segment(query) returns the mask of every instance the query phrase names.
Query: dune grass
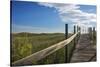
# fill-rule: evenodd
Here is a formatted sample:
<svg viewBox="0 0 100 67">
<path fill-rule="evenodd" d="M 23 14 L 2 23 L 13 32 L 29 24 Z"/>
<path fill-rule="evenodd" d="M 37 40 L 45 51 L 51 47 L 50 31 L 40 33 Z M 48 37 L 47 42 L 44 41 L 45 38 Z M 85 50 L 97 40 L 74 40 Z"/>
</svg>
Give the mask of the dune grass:
<svg viewBox="0 0 100 67">
<path fill-rule="evenodd" d="M 41 33 L 43 34 L 35 34 L 23 33 L 19 33 L 17 34 L 12 34 L 12 38 L 11 41 L 12 39 L 11 48 L 11 54 L 12 52 L 11 57 L 11 62 L 13 62 L 25 57 L 34 53 L 50 46 L 54 44 L 64 40 L 65 39 L 65 35 L 62 33 L 57 33 L 49 34 L 51 33 L 45 34 Z M 60 63 L 64 63 L 65 59 L 65 49 L 63 48 L 59 50 L 49 56 L 48 56 L 44 59 L 37 62 L 34 64 L 47 64 Z M 73 46 L 69 46 L 69 50 L 68 48 L 69 52 L 69 56 L 70 54 L 70 50 L 71 52 L 70 47 L 71 47 Z M 69 36 L 71 36 L 70 34 Z"/>
</svg>

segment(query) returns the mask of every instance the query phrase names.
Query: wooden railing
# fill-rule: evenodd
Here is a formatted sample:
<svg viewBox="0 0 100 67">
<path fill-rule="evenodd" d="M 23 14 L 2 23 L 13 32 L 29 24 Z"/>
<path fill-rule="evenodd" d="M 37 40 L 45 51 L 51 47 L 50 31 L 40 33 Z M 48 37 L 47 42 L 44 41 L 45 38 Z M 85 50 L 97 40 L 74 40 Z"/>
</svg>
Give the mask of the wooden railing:
<svg viewBox="0 0 100 67">
<path fill-rule="evenodd" d="M 35 53 L 31 55 L 21 59 L 12 63 L 11 65 L 14 66 L 24 65 L 28 65 L 36 62 L 40 60 L 53 53 L 67 45 L 72 41 L 74 41 L 72 40 L 76 38 L 75 37 L 81 32 L 78 32 L 72 35 L 72 36 L 65 40 L 51 46 L 42 50 Z"/>
</svg>

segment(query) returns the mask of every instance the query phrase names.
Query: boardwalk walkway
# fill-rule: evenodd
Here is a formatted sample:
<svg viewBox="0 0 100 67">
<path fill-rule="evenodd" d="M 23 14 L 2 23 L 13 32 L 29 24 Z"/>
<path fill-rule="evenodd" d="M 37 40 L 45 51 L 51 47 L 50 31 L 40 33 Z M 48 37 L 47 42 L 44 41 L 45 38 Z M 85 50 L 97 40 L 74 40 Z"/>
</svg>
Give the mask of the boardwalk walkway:
<svg viewBox="0 0 100 67">
<path fill-rule="evenodd" d="M 96 61 L 96 45 L 93 45 L 90 40 L 88 35 L 86 34 L 84 34 L 80 36 L 80 39 L 77 45 L 76 44 L 76 49 L 74 51 L 72 58 L 70 62 L 72 63 L 79 62 L 85 62 L 92 61 Z"/>
</svg>

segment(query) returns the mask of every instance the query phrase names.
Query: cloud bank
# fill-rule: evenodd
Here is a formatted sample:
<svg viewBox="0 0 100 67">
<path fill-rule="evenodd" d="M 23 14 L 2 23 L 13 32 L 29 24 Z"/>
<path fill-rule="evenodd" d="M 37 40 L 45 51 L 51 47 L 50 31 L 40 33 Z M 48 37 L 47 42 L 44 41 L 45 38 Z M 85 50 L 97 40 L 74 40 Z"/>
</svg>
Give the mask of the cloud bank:
<svg viewBox="0 0 100 67">
<path fill-rule="evenodd" d="M 91 13 L 85 12 L 81 10 L 79 5 L 73 4 L 64 4 L 50 3 L 45 3 L 41 2 L 43 3 L 37 3 L 41 6 L 44 6 L 50 8 L 55 8 L 59 15 L 59 16 L 63 22 L 68 23 L 72 23 L 76 25 L 83 26 L 87 26 L 85 25 L 89 26 L 93 26 L 90 24 L 95 23 L 96 23 L 96 14 L 95 13 Z"/>
</svg>

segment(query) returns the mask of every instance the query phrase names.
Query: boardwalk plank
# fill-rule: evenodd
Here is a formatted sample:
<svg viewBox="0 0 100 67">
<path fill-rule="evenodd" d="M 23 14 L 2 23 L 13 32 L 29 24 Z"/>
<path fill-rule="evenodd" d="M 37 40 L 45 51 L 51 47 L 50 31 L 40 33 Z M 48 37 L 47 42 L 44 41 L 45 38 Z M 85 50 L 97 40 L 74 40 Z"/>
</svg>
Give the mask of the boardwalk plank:
<svg viewBox="0 0 100 67">
<path fill-rule="evenodd" d="M 96 56 L 94 56 L 96 52 L 96 48 L 95 45 L 92 45 L 92 44 L 89 38 L 89 36 L 86 34 L 81 35 L 80 39 L 77 45 L 76 45 L 76 49 L 74 50 L 72 58 L 71 58 L 71 61 L 69 61 L 73 63 L 73 62 L 86 62 L 89 61 L 89 59 L 91 59 L 91 61 L 96 61 Z M 92 59 L 91 57 L 93 57 Z M 94 56 L 94 57 L 93 56 Z"/>
</svg>

